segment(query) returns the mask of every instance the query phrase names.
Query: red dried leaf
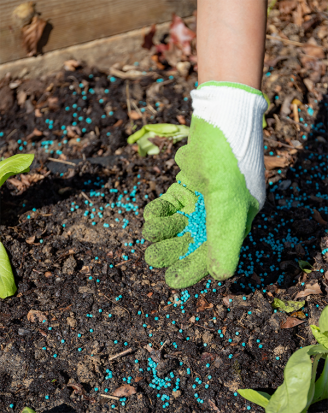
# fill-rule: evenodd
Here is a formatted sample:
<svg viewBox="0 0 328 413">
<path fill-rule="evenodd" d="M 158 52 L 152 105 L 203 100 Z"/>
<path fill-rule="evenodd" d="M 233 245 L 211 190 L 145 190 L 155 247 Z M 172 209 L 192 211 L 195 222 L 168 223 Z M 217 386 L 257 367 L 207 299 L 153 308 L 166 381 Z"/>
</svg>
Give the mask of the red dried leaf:
<svg viewBox="0 0 328 413">
<path fill-rule="evenodd" d="M 319 284 L 316 281 L 316 283 L 312 285 L 310 284 L 306 284 L 305 289 L 305 290 L 298 293 L 297 294 L 294 299 L 295 300 L 298 298 L 302 298 L 307 296 L 311 294 L 322 294 L 322 292 Z"/>
<path fill-rule="evenodd" d="M 122 386 L 121 386 L 114 391 L 113 396 L 120 397 L 128 397 L 134 394 L 136 394 L 136 391 L 134 387 L 127 384 L 126 384 Z"/>
<path fill-rule="evenodd" d="M 153 24 L 150 29 L 150 30 L 144 37 L 144 41 L 142 45 L 142 49 L 143 48 L 150 50 L 154 44 L 153 42 L 153 38 L 155 34 L 156 30 L 156 24 Z"/>
<path fill-rule="evenodd" d="M 147 295 L 148 299 L 149 298 L 153 295 L 153 292 L 149 292 Z"/>
<path fill-rule="evenodd" d="M 281 329 L 285 329 L 294 327 L 300 324 L 304 323 L 305 322 L 296 318 L 291 317 L 287 317 L 286 321 L 282 323 L 281 324 Z"/>
<path fill-rule="evenodd" d="M 191 41 L 197 36 L 194 32 L 187 27 L 181 18 L 173 13 L 172 20 L 170 27 L 170 37 L 169 42 L 177 45 L 183 52 L 188 57 L 191 53 Z"/>
</svg>

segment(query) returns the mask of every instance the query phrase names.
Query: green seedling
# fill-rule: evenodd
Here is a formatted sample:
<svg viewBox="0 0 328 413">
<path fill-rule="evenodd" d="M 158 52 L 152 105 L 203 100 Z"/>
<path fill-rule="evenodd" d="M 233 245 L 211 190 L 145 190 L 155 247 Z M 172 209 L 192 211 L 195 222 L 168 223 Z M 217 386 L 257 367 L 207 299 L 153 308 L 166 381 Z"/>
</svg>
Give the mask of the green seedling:
<svg viewBox="0 0 328 413">
<path fill-rule="evenodd" d="M 272 305 L 273 308 L 281 310 L 287 313 L 297 311 L 302 308 L 305 304 L 305 301 L 297 302 L 299 301 L 283 301 L 277 298 L 274 298 Z"/>
<path fill-rule="evenodd" d="M 299 260 L 298 263 L 300 268 L 303 272 L 310 273 L 312 272 L 312 268 L 311 264 L 306 261 Z"/>
<path fill-rule="evenodd" d="M 322 312 L 319 321 L 319 326 L 310 325 L 313 334 L 319 344 L 307 346 L 296 351 L 289 359 L 284 370 L 284 381 L 282 385 L 278 387 L 272 396 L 264 392 L 259 392 L 252 389 L 239 389 L 238 392 L 244 398 L 263 407 L 266 413 L 306 413 L 311 405 L 322 400 L 328 399 L 328 306 L 326 306 Z M 325 360 L 324 368 L 318 380 L 315 381 L 318 363 L 321 358 Z"/>
<path fill-rule="evenodd" d="M 36 413 L 33 409 L 26 407 L 25 407 L 21 413 Z"/>
<path fill-rule="evenodd" d="M 149 125 L 144 125 L 141 129 L 130 136 L 127 140 L 129 144 L 138 143 L 138 151 L 141 156 L 152 155 L 156 155 L 160 153 L 160 147 L 154 144 L 150 139 L 158 138 L 162 138 L 164 144 L 165 140 L 174 144 L 180 141 L 184 138 L 188 136 L 189 132 L 189 127 L 184 125 L 164 124 L 151 124 Z"/>
<path fill-rule="evenodd" d="M 0 162 L 0 188 L 9 177 L 20 173 L 24 173 L 29 172 L 30 168 L 29 168 L 34 159 L 34 155 L 30 154 L 18 154 L 4 160 Z M 14 295 L 17 289 L 8 255 L 2 242 L 0 240 L 0 298 L 4 299 L 5 298 Z"/>
</svg>

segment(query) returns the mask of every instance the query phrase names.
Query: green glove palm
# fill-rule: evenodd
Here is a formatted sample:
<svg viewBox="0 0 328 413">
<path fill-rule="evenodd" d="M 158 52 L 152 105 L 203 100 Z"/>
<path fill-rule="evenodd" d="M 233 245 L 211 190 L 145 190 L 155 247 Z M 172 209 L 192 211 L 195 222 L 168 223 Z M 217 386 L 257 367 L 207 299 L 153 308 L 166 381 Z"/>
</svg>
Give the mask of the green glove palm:
<svg viewBox="0 0 328 413">
<path fill-rule="evenodd" d="M 232 276 L 238 264 L 240 249 L 244 239 L 250 231 L 252 222 L 260 207 L 259 201 L 252 195 L 246 185 L 245 176 L 241 172 L 237 160 L 225 135 L 221 129 L 194 114 L 192 119 L 188 144 L 178 150 L 175 159 L 181 170 L 176 179 L 179 183 L 174 183 L 163 196 L 147 205 L 144 214 L 145 224 L 143 230 L 143 237 L 155 243 L 146 249 L 145 257 L 146 262 L 154 267 L 169 267 L 166 272 L 165 277 L 167 284 L 173 288 L 185 288 L 196 283 L 209 273 L 217 280 L 223 280 Z M 199 199 L 199 193 L 203 195 L 205 201 L 207 241 L 203 242 L 196 250 L 192 243 L 199 241 L 193 238 L 189 232 L 177 237 L 185 228 L 190 220 L 181 213 L 192 214 Z"/>
</svg>

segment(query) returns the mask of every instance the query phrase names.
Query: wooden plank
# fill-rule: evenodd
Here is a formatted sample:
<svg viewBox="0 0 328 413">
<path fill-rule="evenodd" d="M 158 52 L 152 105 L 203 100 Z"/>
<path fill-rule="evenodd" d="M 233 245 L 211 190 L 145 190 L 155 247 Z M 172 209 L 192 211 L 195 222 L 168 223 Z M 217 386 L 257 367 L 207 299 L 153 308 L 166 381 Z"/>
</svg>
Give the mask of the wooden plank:
<svg viewBox="0 0 328 413">
<path fill-rule="evenodd" d="M 129 31 L 156 23 L 169 21 L 173 12 L 183 17 L 191 15 L 196 8 L 196 0 L 79 0 L 38 0 L 36 9 L 44 20 L 48 21 L 52 28 L 47 44 L 43 47 L 43 52 L 50 51 Z M 0 0 L 0 64 L 25 57 L 27 53 L 22 49 L 19 30 L 13 26 L 11 15 L 15 7 L 22 3 L 22 0 Z"/>
</svg>

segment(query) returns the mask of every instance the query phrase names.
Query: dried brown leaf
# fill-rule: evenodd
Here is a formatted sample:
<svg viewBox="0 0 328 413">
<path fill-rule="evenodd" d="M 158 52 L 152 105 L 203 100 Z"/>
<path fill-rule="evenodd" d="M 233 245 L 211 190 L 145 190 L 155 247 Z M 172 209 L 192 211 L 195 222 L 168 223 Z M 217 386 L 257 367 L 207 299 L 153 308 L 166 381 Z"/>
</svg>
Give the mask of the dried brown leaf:
<svg viewBox="0 0 328 413">
<path fill-rule="evenodd" d="M 313 216 L 314 220 L 318 222 L 320 224 L 324 226 L 326 226 L 328 224 L 327 221 L 324 220 L 321 216 L 320 212 L 315 209 L 313 209 Z"/>
<path fill-rule="evenodd" d="M 284 168 L 289 165 L 289 160 L 285 157 L 278 157 L 280 158 L 273 156 L 264 156 L 265 169 L 270 170 L 277 168 Z"/>
<path fill-rule="evenodd" d="M 19 193 L 20 195 L 25 189 L 25 187 L 22 181 L 21 181 L 16 178 L 10 178 L 6 180 L 8 182 L 14 186 L 15 186 Z"/>
<path fill-rule="evenodd" d="M 26 240 L 26 243 L 31 244 L 33 244 L 35 241 L 35 235 L 34 235 L 30 237 L 29 236 Z"/>
<path fill-rule="evenodd" d="M 186 123 L 185 117 L 182 115 L 177 115 L 176 117 L 180 124 L 185 125 Z"/>
<path fill-rule="evenodd" d="M 46 25 L 46 21 L 42 19 L 37 15 L 34 15 L 30 24 L 25 26 L 21 29 L 23 40 L 23 45 L 27 52 L 28 56 L 33 56 L 37 54 L 37 46 Z"/>
<path fill-rule="evenodd" d="M 298 293 L 297 294 L 294 299 L 295 300 L 298 298 L 302 298 L 312 294 L 322 294 L 322 292 L 319 284 L 316 281 L 316 283 L 312 285 L 310 284 L 306 284 L 305 286 L 305 290 Z"/>
<path fill-rule="evenodd" d="M 232 294 L 225 296 L 222 301 L 223 301 L 224 305 L 227 305 L 225 306 L 229 307 L 231 303 L 229 300 L 231 299 L 232 300 L 234 296 L 235 295 L 230 295 Z"/>
<path fill-rule="evenodd" d="M 303 311 L 298 311 L 291 313 L 290 316 L 291 317 L 302 319 L 306 319 L 306 316 Z"/>
<path fill-rule="evenodd" d="M 208 403 L 212 411 L 214 411 L 220 413 L 220 410 L 219 409 L 211 399 L 208 399 Z"/>
<path fill-rule="evenodd" d="M 46 322 L 47 320 L 47 318 L 41 311 L 37 310 L 30 310 L 27 315 L 27 317 L 28 321 L 33 323 L 37 321 L 42 322 L 45 320 Z"/>
<path fill-rule="evenodd" d="M 49 110 L 53 111 L 57 111 L 59 108 L 60 107 L 58 101 L 58 97 L 49 97 L 47 101 L 47 105 L 49 109 Z"/>
<path fill-rule="evenodd" d="M 43 134 L 43 132 L 38 130 L 37 128 L 34 128 L 33 132 L 26 136 L 26 140 L 29 140 L 35 137 L 41 137 Z M 37 108 L 36 111 L 38 110 Z"/>
<path fill-rule="evenodd" d="M 218 355 L 214 353 L 204 352 L 201 356 L 201 361 L 205 361 L 210 362 L 214 361 L 217 357 Z"/>
<path fill-rule="evenodd" d="M 137 120 L 141 118 L 142 117 L 141 114 L 134 110 L 131 110 L 128 115 L 129 115 L 129 118 L 133 120 Z"/>
<path fill-rule="evenodd" d="M 320 59 L 324 59 L 325 55 L 324 50 L 319 46 L 312 46 L 308 45 L 310 46 L 303 46 L 302 48 L 306 55 L 307 55 Z"/>
<path fill-rule="evenodd" d="M 156 24 L 153 24 L 150 29 L 148 33 L 144 36 L 144 41 L 142 45 L 142 49 L 143 48 L 150 50 L 154 44 L 153 42 L 153 38 L 155 34 L 156 30 Z"/>
<path fill-rule="evenodd" d="M 64 62 L 64 69 L 67 71 L 75 71 L 80 65 L 81 67 L 81 62 L 80 62 L 76 60 L 72 59 Z"/>
<path fill-rule="evenodd" d="M 121 386 L 114 391 L 113 396 L 120 397 L 128 397 L 134 394 L 136 394 L 136 391 L 134 387 L 127 384 Z"/>
<path fill-rule="evenodd" d="M 67 387 L 72 387 L 73 389 L 74 394 L 76 394 L 82 396 L 82 400 L 83 399 L 87 401 L 89 401 L 92 403 L 96 402 L 94 398 L 91 398 L 85 394 L 85 391 L 82 385 L 78 383 L 72 382 L 74 383 L 69 383 L 68 382 Z"/>
<path fill-rule="evenodd" d="M 200 298 L 199 298 L 196 304 L 196 312 L 199 312 L 204 311 L 204 310 L 213 308 L 213 304 L 212 303 L 208 303 L 206 299 L 202 297 Z"/>
<path fill-rule="evenodd" d="M 294 10 L 297 6 L 297 1 L 295 0 L 284 0 L 279 2 L 279 10 L 281 14 L 290 14 L 292 10 Z"/>
<path fill-rule="evenodd" d="M 304 321 L 288 316 L 290 317 L 287 317 L 286 321 L 281 323 L 280 327 L 282 328 L 280 329 L 286 329 L 294 327 L 300 324 L 304 323 Z"/>
<path fill-rule="evenodd" d="M 303 22 L 303 16 L 302 7 L 300 3 L 298 3 L 297 6 L 296 10 L 292 13 L 293 17 L 293 19 L 294 23 L 298 26 L 302 26 Z"/>
</svg>

